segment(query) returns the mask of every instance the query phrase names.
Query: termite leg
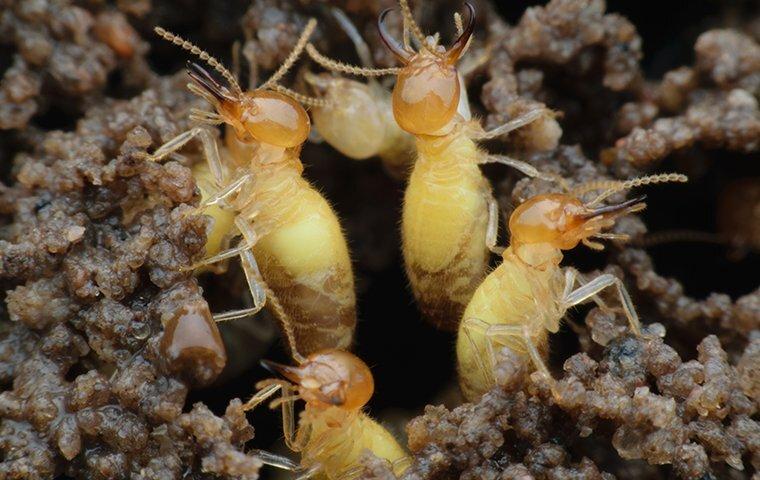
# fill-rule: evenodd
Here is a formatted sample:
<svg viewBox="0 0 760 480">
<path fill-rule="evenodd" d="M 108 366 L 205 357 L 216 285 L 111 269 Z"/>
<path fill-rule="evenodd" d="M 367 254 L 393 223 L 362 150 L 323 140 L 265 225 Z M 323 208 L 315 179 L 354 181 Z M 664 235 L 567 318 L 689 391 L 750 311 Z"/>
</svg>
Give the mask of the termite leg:
<svg viewBox="0 0 760 480">
<path fill-rule="evenodd" d="M 283 387 L 283 383 L 279 382 L 273 382 L 264 386 L 246 402 L 243 406 L 243 410 L 247 411 L 255 408 L 259 405 L 264 402 L 279 391 Z"/>
<path fill-rule="evenodd" d="M 549 382 L 553 393 L 556 393 L 556 383 L 543 360 L 530 333 L 530 328 L 526 325 L 490 325 L 484 334 L 489 340 L 489 345 L 491 342 L 504 344 L 503 339 L 511 337 L 521 339 L 532 362 L 537 371 Z"/>
<path fill-rule="evenodd" d="M 561 176 L 557 174 L 546 172 L 542 172 L 529 163 L 512 158 L 505 155 L 489 154 L 484 156 L 483 156 L 480 162 L 481 164 L 492 163 L 499 163 L 513 168 L 530 177 L 537 178 L 556 183 L 560 185 L 564 191 L 570 191 L 569 186 Z"/>
<path fill-rule="evenodd" d="M 252 174 L 248 173 L 243 175 L 239 178 L 228 185 L 221 189 L 205 200 L 198 206 L 199 212 L 207 207 L 226 201 L 225 200 L 230 196 L 236 193 L 249 181 L 254 178 Z"/>
<path fill-rule="evenodd" d="M 150 161 L 159 161 L 166 156 L 179 150 L 192 139 L 200 134 L 204 129 L 204 127 L 198 126 L 181 133 L 168 141 L 161 146 L 152 154 L 147 156 L 146 159 Z"/>
<path fill-rule="evenodd" d="M 257 311 L 264 307 L 266 300 L 266 290 L 263 279 L 253 253 L 249 250 L 240 253 L 241 262 L 249 287 L 252 297 L 254 305 L 253 309 L 258 309 Z M 238 215 L 235 219 L 235 223 L 247 243 L 254 246 L 258 240 L 258 236 L 247 219 Z"/>
<path fill-rule="evenodd" d="M 223 168 L 216 140 L 208 129 L 203 126 L 198 126 L 176 136 L 157 149 L 152 155 L 149 155 L 145 158 L 150 161 L 158 161 L 170 154 L 175 152 L 180 149 L 196 136 L 200 138 L 203 148 L 205 157 L 217 185 L 221 185 L 223 181 Z"/>
<path fill-rule="evenodd" d="M 253 449 L 248 452 L 254 455 L 261 460 L 263 464 L 272 466 L 283 470 L 292 471 L 296 471 L 300 469 L 300 466 L 295 462 L 289 458 L 284 456 L 275 454 L 263 450 Z"/>
<path fill-rule="evenodd" d="M 210 257 L 205 258 L 182 270 L 191 271 L 202 267 L 217 263 L 241 254 L 245 251 L 250 249 L 254 246 L 243 241 L 241 244 L 233 248 L 228 249 Z"/>
<path fill-rule="evenodd" d="M 472 336 L 473 332 L 478 332 L 485 337 L 490 324 L 486 323 L 479 319 L 473 318 L 463 319 L 463 329 L 472 349 L 476 352 L 475 359 L 479 369 L 488 383 L 491 385 L 495 384 L 492 371 L 495 364 L 495 354 L 492 343 L 487 338 L 486 345 L 486 352 L 483 352 L 477 345 Z M 485 353 L 489 363 L 486 365 L 483 353 Z"/>
<path fill-rule="evenodd" d="M 516 118 L 509 121 L 493 129 L 487 131 L 483 131 L 473 136 L 473 139 L 478 140 L 483 140 L 492 139 L 503 135 L 523 127 L 535 121 L 548 112 L 548 110 L 541 108 L 536 108 L 525 113 Z"/>
<path fill-rule="evenodd" d="M 563 295 L 563 299 L 568 297 L 572 293 L 575 288 L 576 284 L 580 287 L 588 283 L 588 282 L 578 270 L 572 267 L 565 267 L 565 286 Z M 597 295 L 593 295 L 591 298 L 602 310 L 607 311 L 611 310 L 603 299 Z"/>
<path fill-rule="evenodd" d="M 562 302 L 566 309 L 582 303 L 608 287 L 615 286 L 625 314 L 629 322 L 632 331 L 638 336 L 642 336 L 640 321 L 627 290 L 620 279 L 610 274 L 603 274 L 593 279 L 584 285 L 566 295 Z"/>
<path fill-rule="evenodd" d="M 505 249 L 504 247 L 497 246 L 498 236 L 499 208 L 496 199 L 489 195 L 488 200 L 488 220 L 486 234 L 486 246 L 493 254 L 501 255 Z"/>
</svg>

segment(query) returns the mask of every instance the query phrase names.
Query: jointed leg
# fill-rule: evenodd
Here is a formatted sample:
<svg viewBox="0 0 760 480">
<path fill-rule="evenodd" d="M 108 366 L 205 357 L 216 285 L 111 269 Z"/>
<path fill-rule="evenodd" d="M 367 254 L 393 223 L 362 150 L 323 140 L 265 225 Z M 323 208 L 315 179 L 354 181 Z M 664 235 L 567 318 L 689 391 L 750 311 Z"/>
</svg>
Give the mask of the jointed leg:
<svg viewBox="0 0 760 480">
<path fill-rule="evenodd" d="M 487 131 L 483 131 L 479 134 L 473 136 L 474 139 L 479 140 L 486 140 L 495 138 L 530 124 L 549 112 L 548 110 L 541 108 L 536 108 L 525 113 L 516 118 L 505 123 L 493 129 Z"/>
<path fill-rule="evenodd" d="M 159 161 L 168 155 L 177 151 L 180 149 L 191 140 L 200 134 L 205 128 L 201 126 L 198 126 L 181 133 L 165 143 L 152 154 L 146 157 L 147 160 L 152 161 Z"/>
<path fill-rule="evenodd" d="M 499 209 L 497 201 L 490 194 L 488 198 L 488 220 L 486 234 L 486 245 L 491 252 L 500 256 L 506 248 L 497 246 L 498 236 Z"/>
<path fill-rule="evenodd" d="M 473 320 L 481 324 L 476 328 L 480 328 L 486 338 L 486 344 L 488 349 L 488 353 L 491 358 L 492 365 L 495 365 L 495 352 L 493 349 L 493 344 L 507 345 L 505 340 L 509 338 L 517 338 L 521 339 L 532 362 L 537 370 L 552 384 L 552 388 L 554 388 L 554 380 L 550 373 L 539 352 L 532 337 L 529 327 L 526 325 L 498 325 L 487 324 L 479 320 Z M 483 327 L 486 327 L 483 332 Z"/>
<path fill-rule="evenodd" d="M 232 182 L 228 185 L 221 189 L 205 200 L 197 207 L 199 211 L 204 209 L 209 206 L 215 205 L 225 201 L 230 196 L 236 193 L 249 181 L 253 179 L 253 174 L 249 173 L 241 176 L 236 180 Z"/>
<path fill-rule="evenodd" d="M 491 154 L 484 156 L 481 160 L 480 164 L 497 163 L 512 167 L 524 174 L 530 177 L 537 178 L 552 182 L 558 183 L 564 191 L 568 191 L 569 187 L 565 180 L 560 175 L 546 172 L 542 172 L 529 163 L 522 161 L 504 155 Z"/>
<path fill-rule="evenodd" d="M 250 249 L 254 246 L 243 241 L 238 246 L 223 251 L 210 257 L 205 258 L 186 268 L 186 270 L 193 270 L 219 262 L 241 254 L 245 251 Z"/>
<path fill-rule="evenodd" d="M 613 275 L 609 274 L 603 274 L 593 279 L 584 285 L 573 291 L 565 295 L 563 302 L 566 309 L 579 304 L 591 298 L 599 303 L 599 300 L 595 299 L 596 294 L 609 287 L 613 286 L 616 288 L 624 312 L 629 322 L 631 329 L 637 336 L 641 336 L 641 324 L 630 297 L 621 280 Z M 603 301 L 599 306 L 605 308 Z"/>
</svg>

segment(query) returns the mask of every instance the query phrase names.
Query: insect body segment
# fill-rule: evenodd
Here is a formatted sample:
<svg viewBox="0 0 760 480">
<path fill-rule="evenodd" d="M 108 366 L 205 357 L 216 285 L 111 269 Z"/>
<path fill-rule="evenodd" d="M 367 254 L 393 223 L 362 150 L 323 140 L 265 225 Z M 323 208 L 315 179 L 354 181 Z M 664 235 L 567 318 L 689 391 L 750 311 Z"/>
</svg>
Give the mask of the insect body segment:
<svg viewBox="0 0 760 480">
<path fill-rule="evenodd" d="M 260 456 L 266 463 L 298 472 L 300 478 L 352 479 L 360 472 L 359 458 L 364 450 L 369 450 L 377 456 L 391 462 L 397 475 L 406 467 L 408 456 L 388 431 L 361 411 L 372 395 L 374 388 L 372 375 L 365 363 L 355 356 L 342 350 L 329 349 L 313 353 L 297 366 L 287 366 L 263 361 L 266 367 L 285 377 L 287 381 L 272 379 L 259 382 L 260 391 L 245 405 L 246 409 L 254 408 L 281 389 L 283 397 L 272 402 L 273 406 L 281 405 L 283 414 L 283 426 L 286 443 L 292 450 L 301 454 L 300 464 L 295 464 L 286 458 L 262 452 Z M 306 403 L 295 429 L 294 403 L 296 399 L 303 399 Z"/>
<path fill-rule="evenodd" d="M 634 334 L 641 334 L 640 323 L 632 302 L 620 279 L 610 274 L 604 274 L 592 279 L 586 279 L 572 267 L 561 268 L 562 250 L 574 249 L 580 242 L 596 250 L 603 247 L 592 239 L 626 239 L 623 235 L 603 232 L 622 216 L 644 209 L 643 197 L 610 206 L 600 206 L 596 200 L 585 204 L 572 194 L 546 194 L 534 197 L 517 207 L 510 217 L 511 244 L 502 254 L 502 264 L 489 274 L 474 293 L 463 315 L 457 338 L 457 355 L 461 389 L 468 400 L 475 400 L 493 385 L 493 370 L 496 350 L 506 347 L 531 360 L 539 371 L 549 376 L 542 358 L 547 349 L 547 332 L 556 332 L 567 309 L 592 299 L 602 308 L 609 308 L 596 294 L 609 287 L 615 288 L 623 310 Z M 686 182 L 684 175 L 672 174 L 646 177 L 616 184 L 607 183 L 601 188 L 611 187 L 597 198 L 605 198 L 614 192 L 642 184 L 670 181 Z"/>
<path fill-rule="evenodd" d="M 333 147 L 348 157 L 359 160 L 379 156 L 390 173 L 399 178 L 405 176 L 413 158 L 414 140 L 412 136 L 401 129 L 393 118 L 390 92 L 371 77 L 366 83 L 325 73 L 315 74 L 308 72 L 304 78 L 326 103 L 324 107 L 315 107 L 312 112 L 315 127 L 324 139 Z M 346 15 L 337 8 L 332 8 L 335 18 L 354 44 L 364 67 L 372 69 L 371 55 L 368 47 Z M 306 48 L 310 56 L 319 64 L 329 70 L 340 71 L 342 66 L 321 55 L 310 43 Z"/>
<path fill-rule="evenodd" d="M 161 29 L 156 29 L 160 35 L 198 55 L 223 75 L 227 83 L 222 83 L 200 65 L 188 63 L 188 74 L 193 81 L 187 88 L 212 104 L 214 111 L 194 110 L 190 117 L 201 125 L 179 135 L 158 149 L 151 158 L 157 160 L 177 150 L 195 136 L 201 138 L 208 167 L 194 168 L 203 197 L 201 209 L 207 208 L 216 223 L 209 233 L 207 248 L 208 257 L 195 265 L 200 268 L 236 256 L 240 257 L 253 299 L 254 306 L 243 310 L 215 315 L 217 321 L 243 317 L 257 313 L 267 300 L 291 344 L 305 354 L 329 347 L 349 348 L 356 320 L 353 276 L 347 245 L 337 218 L 329 204 L 302 176 L 303 167 L 299 158 L 300 148 L 308 136 L 310 125 L 309 117 L 299 101 L 321 106 L 323 101 L 298 94 L 298 102 L 288 94 L 289 90 L 276 83 L 292 65 L 306 43 L 316 24 L 310 20 L 292 53 L 276 73 L 259 88 L 244 93 L 232 75 L 216 61 L 193 45 Z M 220 148 L 207 126 L 227 125 L 224 145 Z M 229 239 L 241 235 L 243 240 L 235 247 L 225 250 Z"/>
<path fill-rule="evenodd" d="M 448 50 L 437 44 L 437 37 L 422 38 L 406 3 L 402 0 L 401 4 L 406 20 L 422 48 L 416 53 L 401 45 L 387 34 L 383 22 L 388 10 L 379 17 L 378 26 L 382 39 L 403 65 L 399 72 L 392 99 L 393 113 L 401 128 L 415 136 L 418 155 L 405 192 L 402 225 L 403 249 L 406 268 L 413 292 L 426 319 L 440 328 L 455 331 L 463 311 L 476 287 L 486 275 L 489 249 L 494 251 L 498 209 L 488 207 L 494 204 L 490 185 L 480 171 L 478 164 L 493 162 L 507 163 L 533 175 L 541 175 L 527 164 L 507 157 L 489 155 L 477 147 L 475 141 L 481 138 L 490 138 L 477 122 L 471 121 L 465 87 L 455 65 L 466 49 L 474 29 L 474 8 L 466 2 L 469 13 L 467 25 Z M 524 118 L 519 118 L 498 129 L 501 134 L 539 118 L 541 112 L 531 112 Z"/>
</svg>

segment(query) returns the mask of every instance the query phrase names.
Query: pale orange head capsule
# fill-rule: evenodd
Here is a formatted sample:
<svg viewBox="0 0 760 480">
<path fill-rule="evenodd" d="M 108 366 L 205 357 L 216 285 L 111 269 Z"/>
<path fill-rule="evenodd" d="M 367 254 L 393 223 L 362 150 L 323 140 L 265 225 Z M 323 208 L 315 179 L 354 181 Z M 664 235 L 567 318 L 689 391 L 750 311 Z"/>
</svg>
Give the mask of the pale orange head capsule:
<svg viewBox="0 0 760 480">
<path fill-rule="evenodd" d="M 309 405 L 324 408 L 335 406 L 349 411 L 359 410 L 368 402 L 374 391 L 374 380 L 368 367 L 361 359 L 346 351 L 335 349 L 327 349 L 313 353 L 297 366 L 289 366 L 267 361 L 261 361 L 265 367 L 284 376 L 298 387 L 299 394 Z"/>
<path fill-rule="evenodd" d="M 602 230 L 612 227 L 619 216 L 639 211 L 645 208 L 644 197 L 636 198 L 616 205 L 597 207 L 589 207 L 572 195 L 560 194 L 543 194 L 531 198 L 517 207 L 509 218 L 509 226 L 512 248 L 525 261 L 532 264 L 540 264 L 557 256 L 556 250 L 568 250 L 576 247 L 580 241 L 594 249 L 602 246 L 594 242 L 590 242 L 588 238 L 600 235 Z"/>
<path fill-rule="evenodd" d="M 298 101 L 282 93 L 263 89 L 234 94 L 214 79 L 203 67 L 193 62 L 188 62 L 188 74 L 196 84 L 207 94 L 205 98 L 213 98 L 215 108 L 225 123 L 231 125 L 241 141 L 255 141 L 285 148 L 295 147 L 305 142 L 310 131 L 310 122 L 308 114 Z"/>
<path fill-rule="evenodd" d="M 437 135 L 454 119 L 459 105 L 461 90 L 456 64 L 474 30 L 474 9 L 471 4 L 465 3 L 469 13 L 469 20 L 467 26 L 459 37 L 448 50 L 430 43 L 418 52 L 412 52 L 405 48 L 389 35 L 384 25 L 384 19 L 392 9 L 385 10 L 378 19 L 378 27 L 382 40 L 394 55 L 404 66 L 398 75 L 397 81 L 392 93 L 392 101 L 394 117 L 401 128 L 413 135 Z"/>
</svg>

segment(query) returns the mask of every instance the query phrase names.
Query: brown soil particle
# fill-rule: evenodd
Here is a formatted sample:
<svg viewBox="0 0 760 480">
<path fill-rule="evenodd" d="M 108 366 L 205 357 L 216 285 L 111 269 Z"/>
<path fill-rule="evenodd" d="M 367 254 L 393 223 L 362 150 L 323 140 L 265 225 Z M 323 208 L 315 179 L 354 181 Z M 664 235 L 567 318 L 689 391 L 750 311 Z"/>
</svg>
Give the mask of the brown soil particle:
<svg viewBox="0 0 760 480">
<path fill-rule="evenodd" d="M 14 222 L 0 240 L 0 277 L 11 286 L 5 301 L 12 323 L 0 342 L 1 381 L 13 386 L 0 394 L 0 469 L 6 478 L 48 478 L 61 473 L 80 478 L 181 478 L 193 471 L 233 478 L 257 479 L 260 461 L 240 450 L 253 433 L 238 401 L 230 404 L 224 417 L 218 417 L 199 404 L 189 413 L 182 413 L 190 386 L 211 384 L 226 363 L 226 352 L 196 280 L 183 269 L 202 253 L 208 220 L 196 214 L 189 204 L 197 200 L 196 187 L 187 167 L 177 162 L 153 163 L 144 161 L 145 151 L 186 128 L 181 113 L 189 107 L 181 77 L 164 79 L 132 101 L 112 101 L 88 111 L 72 133 L 54 132 L 43 135 L 30 152 L 17 155 L 13 169 L 17 183 L 2 191 L 0 203 Z"/>
<path fill-rule="evenodd" d="M 36 1 L 10 2 L 0 12 L 0 45 L 11 45 L 15 51 L 13 66 L 6 71 L 0 83 L 0 129 L 20 129 L 27 125 L 32 116 L 54 105 L 73 112 L 101 97 L 110 73 L 117 69 L 129 70 L 133 81 L 139 76 L 136 71 L 146 69 L 142 58 L 148 46 L 130 25 L 123 14 L 114 10 L 91 11 L 67 1 Z"/>
</svg>

